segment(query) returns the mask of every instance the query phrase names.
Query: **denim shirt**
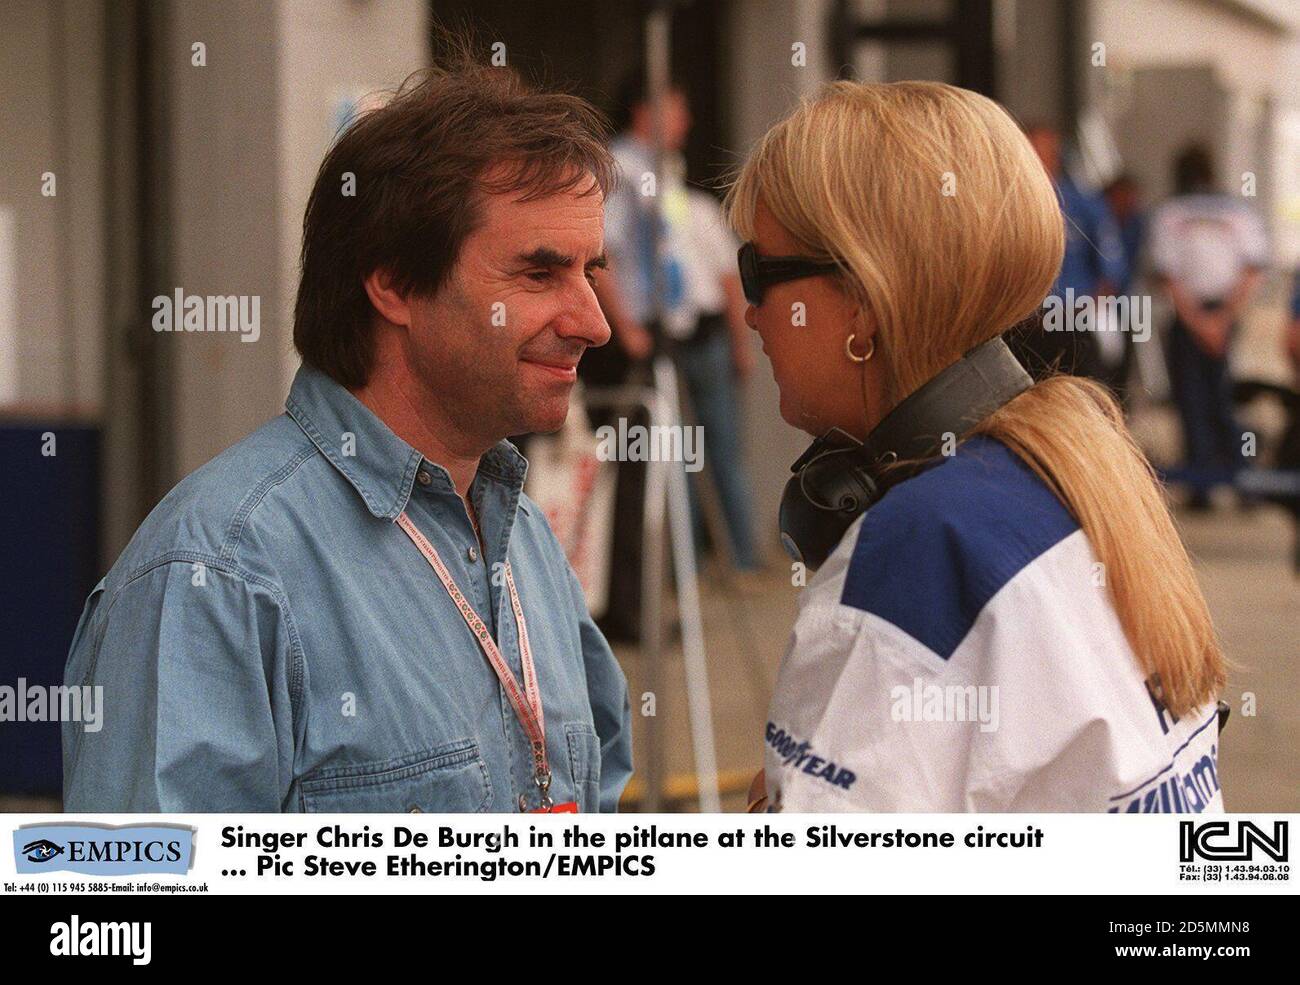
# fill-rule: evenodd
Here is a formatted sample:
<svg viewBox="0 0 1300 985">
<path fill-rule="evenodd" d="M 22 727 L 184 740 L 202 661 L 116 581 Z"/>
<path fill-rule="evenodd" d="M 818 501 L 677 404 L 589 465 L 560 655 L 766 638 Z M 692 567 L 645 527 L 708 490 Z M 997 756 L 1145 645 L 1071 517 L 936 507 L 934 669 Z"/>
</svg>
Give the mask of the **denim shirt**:
<svg viewBox="0 0 1300 985">
<path fill-rule="evenodd" d="M 502 574 L 507 557 L 518 589 L 539 681 L 554 802 L 577 801 L 581 811 L 612 811 L 631 772 L 631 723 L 626 681 L 606 642 L 589 617 L 581 589 L 540 509 L 521 493 L 527 462 L 504 440 L 484 455 L 469 491 L 480 521 L 484 554 L 448 473 L 408 446 L 341 385 L 309 366 L 298 370 L 284 413 L 183 480 L 153 511 L 85 604 L 64 675 L 68 685 L 103 685 L 103 728 L 93 734 L 70 722 L 63 730 L 65 808 L 71 811 L 203 811 L 426 812 L 514 811 L 539 804 L 528 740 L 496 675 L 432 568 L 395 520 L 404 510 L 435 547 L 463 592 L 489 626 L 517 679 L 522 679 L 517 628 Z"/>
</svg>

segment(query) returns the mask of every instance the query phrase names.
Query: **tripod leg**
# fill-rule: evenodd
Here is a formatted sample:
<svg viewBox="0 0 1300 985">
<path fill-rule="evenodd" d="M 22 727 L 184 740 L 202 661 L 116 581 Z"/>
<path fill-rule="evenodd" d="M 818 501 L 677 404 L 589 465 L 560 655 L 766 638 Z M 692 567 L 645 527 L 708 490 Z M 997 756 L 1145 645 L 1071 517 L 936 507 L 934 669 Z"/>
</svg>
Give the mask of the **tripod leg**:
<svg viewBox="0 0 1300 985">
<path fill-rule="evenodd" d="M 668 521 L 683 643 L 683 658 L 687 687 L 688 710 L 698 781 L 700 809 L 706 812 L 721 812 L 715 745 L 693 539 L 685 472 L 682 463 L 672 462 L 658 465 L 667 475 Z M 655 388 L 659 394 L 667 423 L 680 425 L 675 369 L 666 357 L 654 360 Z"/>
</svg>

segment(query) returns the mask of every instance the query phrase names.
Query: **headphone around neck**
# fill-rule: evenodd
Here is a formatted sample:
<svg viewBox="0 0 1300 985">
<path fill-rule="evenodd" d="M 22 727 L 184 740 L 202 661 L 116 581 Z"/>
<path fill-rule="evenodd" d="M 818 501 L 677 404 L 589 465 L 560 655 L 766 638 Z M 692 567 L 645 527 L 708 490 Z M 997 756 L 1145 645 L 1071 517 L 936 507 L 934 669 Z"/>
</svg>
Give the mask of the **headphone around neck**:
<svg viewBox="0 0 1300 985">
<path fill-rule="evenodd" d="M 917 473 L 942 447 L 946 434 L 958 437 L 1034 384 L 1030 377 L 999 336 L 976 347 L 903 399 L 861 443 L 837 427 L 816 439 L 794 463 L 780 505 L 781 541 L 792 558 L 816 571 L 835 548 L 850 525 L 893 486 Z M 912 467 L 889 467 L 898 462 L 915 463 Z"/>
</svg>

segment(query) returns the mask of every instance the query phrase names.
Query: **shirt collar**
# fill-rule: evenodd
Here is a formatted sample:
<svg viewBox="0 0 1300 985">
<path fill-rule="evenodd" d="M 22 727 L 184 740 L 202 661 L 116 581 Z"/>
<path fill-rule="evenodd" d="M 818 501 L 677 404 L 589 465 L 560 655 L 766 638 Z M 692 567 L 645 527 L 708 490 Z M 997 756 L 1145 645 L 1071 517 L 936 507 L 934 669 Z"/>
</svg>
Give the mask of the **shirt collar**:
<svg viewBox="0 0 1300 985">
<path fill-rule="evenodd" d="M 286 411 L 333 465 L 349 481 L 375 517 L 394 521 L 406 508 L 417 471 L 423 462 L 432 479 L 431 487 L 441 487 L 454 494 L 455 488 L 447 471 L 399 438 L 389 427 L 347 389 L 316 368 L 304 363 L 297 371 L 286 404 Z M 528 463 L 510 442 L 502 440 L 481 457 L 477 474 L 495 478 L 517 492 L 523 485 Z"/>
</svg>

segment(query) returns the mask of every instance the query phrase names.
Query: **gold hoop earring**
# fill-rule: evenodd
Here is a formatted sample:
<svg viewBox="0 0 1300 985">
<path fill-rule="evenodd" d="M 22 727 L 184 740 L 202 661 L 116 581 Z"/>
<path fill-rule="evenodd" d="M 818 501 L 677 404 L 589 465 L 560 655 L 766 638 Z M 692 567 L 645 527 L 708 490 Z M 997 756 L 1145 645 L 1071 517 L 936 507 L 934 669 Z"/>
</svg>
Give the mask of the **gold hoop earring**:
<svg viewBox="0 0 1300 985">
<path fill-rule="evenodd" d="M 856 332 L 847 336 L 845 349 L 847 355 L 850 360 L 856 363 L 864 363 L 872 358 L 875 348 L 874 341 L 874 337 L 869 337 L 869 345 L 864 355 L 857 355 L 852 348 L 852 343 L 856 336 Z"/>
</svg>

